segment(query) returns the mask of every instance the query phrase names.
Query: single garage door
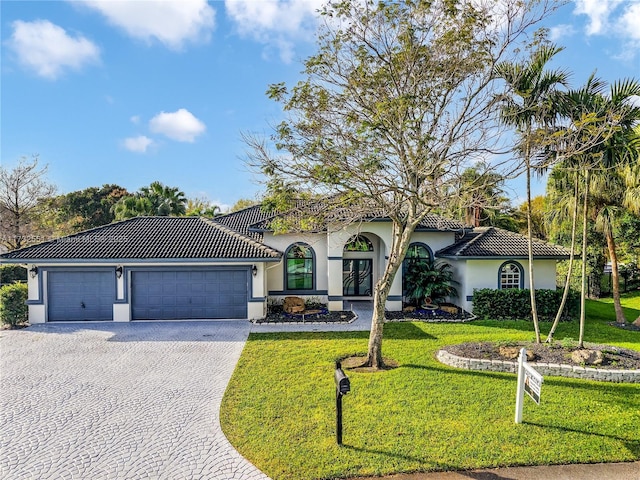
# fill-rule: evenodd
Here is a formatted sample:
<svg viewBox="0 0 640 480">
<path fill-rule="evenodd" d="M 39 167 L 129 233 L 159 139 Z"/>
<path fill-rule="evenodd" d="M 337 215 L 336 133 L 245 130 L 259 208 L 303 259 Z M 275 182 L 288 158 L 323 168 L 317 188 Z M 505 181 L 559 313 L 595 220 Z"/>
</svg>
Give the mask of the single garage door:
<svg viewBox="0 0 640 480">
<path fill-rule="evenodd" d="M 116 286 L 115 273 L 111 270 L 103 271 L 49 271 L 47 276 L 48 282 L 48 321 L 80 321 L 113 320 L 113 307 L 116 297 Z"/>
<path fill-rule="evenodd" d="M 193 270 L 170 270 L 132 271 L 131 289 L 132 295 L 132 320 L 150 320 L 240 318 L 247 318 L 248 278 L 248 271 L 244 269 L 209 269 Z"/>
</svg>

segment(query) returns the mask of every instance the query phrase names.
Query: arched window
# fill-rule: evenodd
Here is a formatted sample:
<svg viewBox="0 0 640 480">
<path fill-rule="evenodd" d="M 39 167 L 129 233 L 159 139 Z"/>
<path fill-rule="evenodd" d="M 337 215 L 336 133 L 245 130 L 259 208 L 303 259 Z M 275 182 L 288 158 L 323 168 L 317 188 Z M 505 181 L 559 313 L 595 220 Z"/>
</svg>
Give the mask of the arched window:
<svg viewBox="0 0 640 480">
<path fill-rule="evenodd" d="M 433 254 L 430 248 L 426 244 L 417 242 L 410 244 L 405 257 L 405 260 L 433 259 Z"/>
<path fill-rule="evenodd" d="M 406 295 L 406 282 L 405 277 L 407 272 L 411 265 L 415 265 L 417 262 L 433 260 L 433 253 L 429 246 L 423 243 L 415 242 L 410 245 L 405 256 L 402 266 L 403 291 L 403 295 Z"/>
<path fill-rule="evenodd" d="M 499 273 L 499 289 L 522 289 L 524 286 L 524 272 L 523 268 L 519 263 L 512 261 L 507 261 L 500 266 Z"/>
<path fill-rule="evenodd" d="M 345 252 L 370 252 L 374 251 L 373 245 L 371 241 L 366 237 L 362 235 L 357 235 L 353 237 L 345 244 L 344 249 Z"/>
<path fill-rule="evenodd" d="M 287 250 L 285 256 L 286 260 L 285 273 L 285 288 L 288 290 L 314 290 L 315 254 L 311 247 L 302 243 L 298 243 L 290 246 Z"/>
</svg>

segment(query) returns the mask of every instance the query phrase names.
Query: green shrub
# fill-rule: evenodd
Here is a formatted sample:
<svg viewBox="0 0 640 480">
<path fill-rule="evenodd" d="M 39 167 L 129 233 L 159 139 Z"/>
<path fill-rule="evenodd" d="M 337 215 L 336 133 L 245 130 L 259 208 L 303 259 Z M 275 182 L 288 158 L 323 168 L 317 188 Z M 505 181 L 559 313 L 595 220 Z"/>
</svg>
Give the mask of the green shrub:
<svg viewBox="0 0 640 480">
<path fill-rule="evenodd" d="M 0 287 L 0 322 L 4 324 L 15 325 L 26 323 L 28 319 L 28 308 L 26 304 L 28 297 L 28 286 L 24 283 L 14 283 Z"/>
<path fill-rule="evenodd" d="M 473 312 L 478 318 L 500 320 L 522 320 L 531 319 L 531 312 L 530 291 L 526 289 L 506 289 L 502 290 L 490 289 L 474 290 L 473 301 Z M 562 290 L 551 290 L 541 289 L 536 291 L 536 300 L 539 319 L 543 321 L 550 321 L 554 319 L 562 298 Z M 561 319 L 567 321 L 578 316 L 579 309 L 579 296 L 577 292 L 570 291 Z"/>
<path fill-rule="evenodd" d="M 0 286 L 17 282 L 27 282 L 27 269 L 19 265 L 6 264 L 4 265 L 0 265 Z"/>
</svg>

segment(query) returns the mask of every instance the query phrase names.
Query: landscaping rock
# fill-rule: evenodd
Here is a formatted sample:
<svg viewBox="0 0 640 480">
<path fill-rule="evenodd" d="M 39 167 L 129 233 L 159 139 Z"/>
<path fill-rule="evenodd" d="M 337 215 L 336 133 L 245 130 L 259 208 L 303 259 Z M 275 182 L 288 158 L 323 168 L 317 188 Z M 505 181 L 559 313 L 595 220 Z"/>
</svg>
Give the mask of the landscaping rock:
<svg viewBox="0 0 640 480">
<path fill-rule="evenodd" d="M 519 356 L 520 350 L 521 347 L 514 347 L 500 346 L 499 349 L 499 353 L 502 357 L 513 360 L 517 360 Z M 532 361 L 535 359 L 535 355 L 532 351 L 528 350 L 526 352 L 527 361 Z"/>
<path fill-rule="evenodd" d="M 443 305 L 442 304 L 439 308 L 443 311 L 449 313 L 453 315 L 457 315 L 459 311 L 459 308 L 455 306 Z"/>
<path fill-rule="evenodd" d="M 404 307 L 402 311 L 406 313 L 409 313 L 417 311 L 415 306 L 406 306 L 408 307 Z"/>
<path fill-rule="evenodd" d="M 296 314 L 304 312 L 305 308 L 305 304 L 303 299 L 299 297 L 285 297 L 283 304 L 283 310 L 287 313 L 292 314 Z"/>
<path fill-rule="evenodd" d="M 603 355 L 601 351 L 592 350 L 586 349 L 574 350 L 571 355 L 571 359 L 574 363 L 578 364 L 591 365 L 598 365 L 602 364 L 603 360 Z"/>
</svg>

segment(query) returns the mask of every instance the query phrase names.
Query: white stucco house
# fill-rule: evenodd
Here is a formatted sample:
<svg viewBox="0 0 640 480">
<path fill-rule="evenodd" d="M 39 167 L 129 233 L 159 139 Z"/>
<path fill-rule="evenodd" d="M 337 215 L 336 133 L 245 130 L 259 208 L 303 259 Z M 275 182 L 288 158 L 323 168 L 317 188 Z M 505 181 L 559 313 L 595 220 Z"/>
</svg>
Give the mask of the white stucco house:
<svg viewBox="0 0 640 480">
<path fill-rule="evenodd" d="M 180 217 L 137 217 L 0 255 L 0 263 L 24 264 L 28 270 L 28 301 L 30 322 L 103 320 L 123 322 L 153 319 L 261 318 L 265 316 L 268 299 L 289 296 L 314 297 L 327 303 L 330 310 L 342 310 L 344 300 L 369 300 L 376 281 L 383 271 L 391 243 L 391 222 L 383 218 L 376 218 L 338 229 L 323 228 L 307 233 L 274 235 L 268 227 L 274 216 L 255 206 L 214 218 Z M 474 288 L 525 288 L 529 286 L 526 237 L 496 228 L 468 228 L 459 222 L 432 215 L 426 218 L 413 234 L 410 252 L 414 257 L 437 257 L 449 262 L 459 283 L 459 297 L 451 300 L 471 312 Z M 556 289 L 556 262 L 569 256 L 564 248 L 535 240 L 534 247 L 536 288 Z M 403 277 L 397 274 L 385 307 L 390 311 L 402 309 Z"/>
</svg>

